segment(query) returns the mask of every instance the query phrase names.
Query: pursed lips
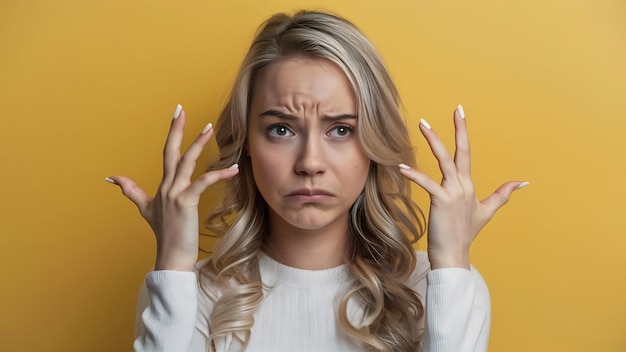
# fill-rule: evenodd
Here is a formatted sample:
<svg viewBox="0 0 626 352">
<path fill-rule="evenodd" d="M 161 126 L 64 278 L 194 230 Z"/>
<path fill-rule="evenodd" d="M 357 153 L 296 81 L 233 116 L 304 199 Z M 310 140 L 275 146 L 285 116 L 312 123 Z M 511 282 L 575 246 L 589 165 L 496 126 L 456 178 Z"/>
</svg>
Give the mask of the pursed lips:
<svg viewBox="0 0 626 352">
<path fill-rule="evenodd" d="M 303 188 L 291 192 L 287 195 L 290 196 L 303 195 L 307 196 L 324 195 L 329 196 L 333 196 L 333 194 L 327 191 L 319 189 L 313 189 Z"/>
<path fill-rule="evenodd" d="M 288 198 L 296 200 L 311 201 L 321 201 L 335 196 L 332 193 L 321 189 L 315 189 L 303 188 L 291 192 L 287 195 L 287 199 Z"/>
</svg>

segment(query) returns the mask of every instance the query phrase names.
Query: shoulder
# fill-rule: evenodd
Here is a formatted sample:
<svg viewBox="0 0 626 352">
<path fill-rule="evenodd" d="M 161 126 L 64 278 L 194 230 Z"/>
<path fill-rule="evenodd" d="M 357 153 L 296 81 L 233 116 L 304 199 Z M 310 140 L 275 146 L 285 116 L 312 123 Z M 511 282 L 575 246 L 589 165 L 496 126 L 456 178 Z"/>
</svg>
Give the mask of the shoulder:
<svg viewBox="0 0 626 352">
<path fill-rule="evenodd" d="M 222 294 L 223 289 L 220 288 L 215 279 L 215 275 L 208 270 L 207 264 L 210 258 L 206 258 L 197 262 L 194 270 L 196 273 L 198 278 L 199 294 L 201 297 L 204 296 L 210 300 L 216 302 Z"/>
<path fill-rule="evenodd" d="M 430 270 L 430 264 L 427 253 L 420 250 L 416 250 L 416 264 L 414 269 L 407 283 L 408 286 L 418 293 L 421 297 L 425 297 L 427 286 L 427 277 Z"/>
<path fill-rule="evenodd" d="M 416 264 L 412 276 L 413 279 L 425 279 L 428 273 L 431 269 L 429 260 L 428 255 L 425 251 L 416 250 Z"/>
<path fill-rule="evenodd" d="M 214 307 L 223 294 L 224 290 L 217 283 L 214 275 L 207 269 L 206 265 L 210 258 L 200 260 L 196 264 L 195 271 L 198 278 L 198 324 L 203 326 L 206 332 L 210 330 L 209 323 Z"/>
</svg>

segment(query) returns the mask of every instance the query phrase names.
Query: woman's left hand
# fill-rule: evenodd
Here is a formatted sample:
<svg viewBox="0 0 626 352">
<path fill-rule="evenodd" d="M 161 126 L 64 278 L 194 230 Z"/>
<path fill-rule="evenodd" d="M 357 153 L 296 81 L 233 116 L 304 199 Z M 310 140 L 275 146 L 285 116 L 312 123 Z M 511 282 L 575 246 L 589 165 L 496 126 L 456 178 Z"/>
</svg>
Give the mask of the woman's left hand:
<svg viewBox="0 0 626 352">
<path fill-rule="evenodd" d="M 505 183 L 498 188 L 492 195 L 481 201 L 476 198 L 470 170 L 470 146 L 463 109 L 459 105 L 453 115 L 455 127 L 455 140 L 456 148 L 454 158 L 451 157 L 446 148 L 427 122 L 422 119 L 420 123 L 420 128 L 439 164 L 442 175 L 441 185 L 421 172 L 402 164 L 400 166 L 401 173 L 425 189 L 430 195 L 431 200 L 428 227 L 428 252 L 432 270 L 450 267 L 470 268 L 469 255 L 470 245 L 479 232 L 493 216 L 498 209 L 508 202 L 513 191 L 529 184 L 518 180 Z"/>
</svg>

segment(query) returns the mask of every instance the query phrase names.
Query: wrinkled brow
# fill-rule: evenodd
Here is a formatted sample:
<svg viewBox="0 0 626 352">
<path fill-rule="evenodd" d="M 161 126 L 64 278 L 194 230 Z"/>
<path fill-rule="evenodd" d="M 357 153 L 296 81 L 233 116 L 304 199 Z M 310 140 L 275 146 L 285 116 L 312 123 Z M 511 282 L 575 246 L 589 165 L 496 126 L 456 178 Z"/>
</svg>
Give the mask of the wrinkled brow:
<svg viewBox="0 0 626 352">
<path fill-rule="evenodd" d="M 284 113 L 276 110 L 268 110 L 258 115 L 261 117 L 272 116 L 282 118 L 280 119 L 295 120 L 300 119 L 299 117 L 289 114 Z M 328 120 L 340 120 L 353 119 L 357 119 L 357 116 L 352 114 L 341 114 L 332 116 L 328 115 L 324 115 L 321 119 Z"/>
</svg>

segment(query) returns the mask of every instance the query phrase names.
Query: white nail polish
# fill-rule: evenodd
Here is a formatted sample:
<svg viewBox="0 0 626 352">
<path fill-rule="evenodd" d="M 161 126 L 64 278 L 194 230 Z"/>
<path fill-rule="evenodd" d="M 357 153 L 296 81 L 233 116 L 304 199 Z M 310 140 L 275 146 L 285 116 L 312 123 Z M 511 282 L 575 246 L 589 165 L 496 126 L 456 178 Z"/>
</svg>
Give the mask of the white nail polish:
<svg viewBox="0 0 626 352">
<path fill-rule="evenodd" d="M 238 169 L 238 167 L 239 167 L 237 163 L 234 164 L 227 169 L 232 170 Z"/>
<path fill-rule="evenodd" d="M 463 105 L 458 105 L 457 107 L 457 111 L 459 115 L 459 116 L 461 119 L 465 119 L 465 115 L 464 110 L 462 106 Z"/>
<path fill-rule="evenodd" d="M 112 179 L 108 177 L 107 178 L 106 176 L 105 181 L 108 182 L 112 184 L 116 184 L 116 182 Z"/>
<path fill-rule="evenodd" d="M 420 121 L 421 124 L 426 128 L 430 130 L 431 128 L 430 124 L 424 119 L 422 118 Z"/>
<path fill-rule="evenodd" d="M 517 190 L 525 187 L 529 185 L 531 183 L 527 182 L 524 182 L 522 183 L 515 188 L 514 190 Z"/>
<path fill-rule="evenodd" d="M 212 123 L 208 123 L 202 131 L 201 134 L 206 134 L 212 127 Z"/>
<path fill-rule="evenodd" d="M 404 164 L 399 164 L 398 167 L 402 169 L 408 170 L 411 168 L 408 165 Z"/>
<path fill-rule="evenodd" d="M 175 119 L 179 117 L 182 110 L 182 105 L 178 104 L 177 104 L 173 117 Z"/>
</svg>

